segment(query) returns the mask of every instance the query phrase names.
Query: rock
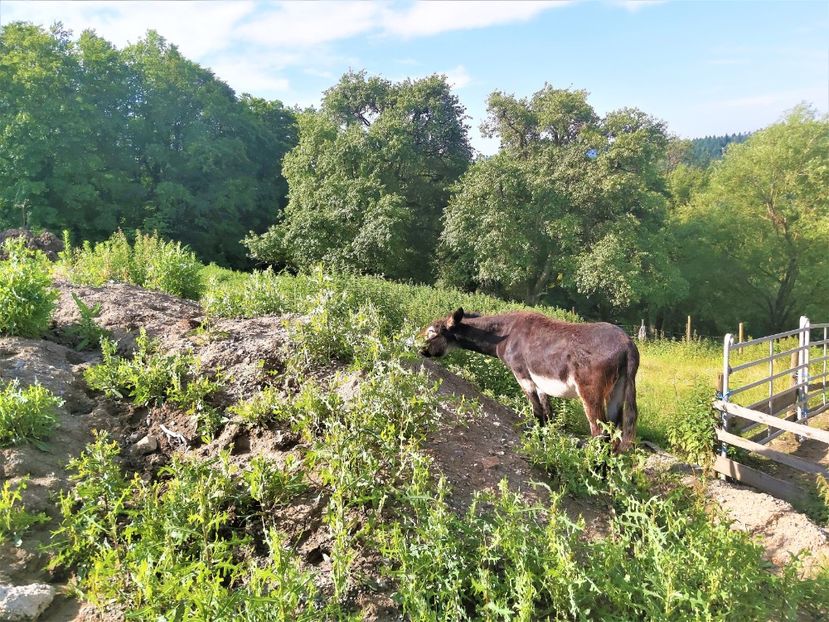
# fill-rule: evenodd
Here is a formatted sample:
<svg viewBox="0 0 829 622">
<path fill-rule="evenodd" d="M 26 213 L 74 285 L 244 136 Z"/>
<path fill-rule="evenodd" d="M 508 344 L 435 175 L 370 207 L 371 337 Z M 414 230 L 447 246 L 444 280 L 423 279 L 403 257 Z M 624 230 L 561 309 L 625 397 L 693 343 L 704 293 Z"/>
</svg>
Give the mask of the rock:
<svg viewBox="0 0 829 622">
<path fill-rule="evenodd" d="M 148 435 L 140 439 L 134 446 L 135 451 L 142 455 L 146 455 L 155 452 L 158 447 L 158 440 L 154 436 Z"/>
<path fill-rule="evenodd" d="M 0 247 L 5 240 L 11 238 L 24 238 L 26 245 L 29 249 L 42 251 L 50 261 L 56 261 L 60 252 L 64 250 L 63 242 L 56 236 L 49 232 L 45 231 L 36 236 L 30 231 L 26 229 L 11 229 L 0 232 Z M 0 258 L 5 258 L 5 254 L 0 248 Z"/>
<path fill-rule="evenodd" d="M 0 622 L 12 622 L 36 620 L 48 608 L 55 596 L 55 589 L 49 585 L 40 583 L 23 586 L 0 585 Z"/>
</svg>

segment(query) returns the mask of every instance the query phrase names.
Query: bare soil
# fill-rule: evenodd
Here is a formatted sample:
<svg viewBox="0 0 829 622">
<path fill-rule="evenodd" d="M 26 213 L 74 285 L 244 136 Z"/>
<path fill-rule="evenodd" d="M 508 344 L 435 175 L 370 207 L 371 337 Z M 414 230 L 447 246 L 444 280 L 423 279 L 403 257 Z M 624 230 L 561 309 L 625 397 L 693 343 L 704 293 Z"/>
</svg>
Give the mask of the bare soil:
<svg viewBox="0 0 829 622">
<path fill-rule="evenodd" d="M 233 461 L 243 467 L 258 454 L 280 462 L 302 450 L 299 439 L 287 429 L 275 427 L 250 431 L 231 421 L 207 446 L 199 440 L 191 417 L 170 407 L 139 408 L 109 400 L 88 390 L 82 378 L 83 369 L 99 360 L 97 353 L 75 351 L 68 329 L 81 318 L 70 294 L 74 293 L 88 305 L 101 304 L 101 313 L 97 322 L 119 340 L 121 352 L 131 351 L 141 328 L 158 341 L 163 352 L 193 351 L 207 371 L 223 374 L 225 387 L 218 399 L 222 406 L 247 397 L 264 386 L 279 382 L 285 350 L 291 346 L 281 317 L 269 316 L 250 319 L 208 320 L 197 303 L 119 283 L 98 288 L 75 286 L 58 281 L 60 297 L 52 331 L 47 339 L 0 338 L 0 378 L 17 378 L 23 385 L 39 382 L 63 398 L 58 427 L 44 451 L 28 445 L 0 450 L 0 478 L 14 482 L 30 477 L 23 503 L 32 511 L 46 511 L 53 523 L 31 530 L 19 549 L 8 542 L 0 546 L 0 583 L 24 584 L 44 580 L 63 590 L 66 577 L 45 572 L 46 555 L 40 547 L 48 542 L 57 518 L 55 495 L 68 487 L 66 465 L 91 439 L 93 429 L 103 429 L 122 444 L 125 467 L 151 476 L 178 451 L 206 457 L 230 448 Z M 544 504 L 547 499 L 546 486 L 551 484 L 545 474 L 528 463 L 520 451 L 520 421 L 517 415 L 431 360 L 421 364 L 441 385 L 445 416 L 425 446 L 436 467 L 450 482 L 453 492 L 450 502 L 458 511 L 464 510 L 477 490 L 494 489 L 503 478 L 530 502 Z M 827 553 L 827 533 L 784 503 L 752 490 L 715 481 L 708 484 L 709 496 L 735 518 L 734 526 L 755 533 L 763 542 L 770 560 L 779 564 L 801 550 L 816 557 Z M 328 589 L 331 538 L 322 518 L 327 501 L 323 491 L 315 490 L 279 512 L 279 521 L 308 566 L 318 569 L 323 590 Z M 374 587 L 355 592 L 354 599 L 374 619 L 398 619 L 390 597 L 391 587 L 376 572 L 377 562 L 367 554 L 357 560 L 366 584 Z M 75 600 L 59 596 L 41 620 L 116 620 L 122 617 L 121 611 L 98 612 Z M 584 517 L 589 533 L 600 534 L 606 521 L 606 508 L 583 501 L 567 500 L 565 508 L 572 518 Z M 470 418 L 457 412 L 457 396 L 479 401 L 482 407 L 481 416 Z M 158 449 L 146 456 L 135 451 L 134 444 L 148 434 L 159 442 Z M 655 453 L 650 466 L 656 469 L 682 468 L 668 455 Z"/>
</svg>

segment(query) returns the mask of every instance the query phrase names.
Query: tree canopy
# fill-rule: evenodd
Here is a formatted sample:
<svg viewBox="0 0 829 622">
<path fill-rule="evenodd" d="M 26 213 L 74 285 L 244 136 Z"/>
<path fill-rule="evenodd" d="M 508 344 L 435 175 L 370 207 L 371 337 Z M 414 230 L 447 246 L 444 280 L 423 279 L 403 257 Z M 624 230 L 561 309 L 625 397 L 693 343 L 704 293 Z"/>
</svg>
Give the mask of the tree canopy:
<svg viewBox="0 0 829 622">
<path fill-rule="evenodd" d="M 545 300 L 591 313 L 612 311 L 644 303 L 657 306 L 668 304 L 686 286 L 678 271 L 671 263 L 663 226 L 666 216 L 666 185 L 659 166 L 668 144 L 664 124 L 635 109 L 624 109 L 599 117 L 588 102 L 586 91 L 556 89 L 548 85 L 526 100 L 496 92 L 490 97 L 485 131 L 501 140 L 501 151 L 494 157 L 476 162 L 460 181 L 446 211 L 440 249 L 441 276 L 446 282 L 534 302 Z"/>
<path fill-rule="evenodd" d="M 829 169 L 829 120 L 818 117 L 814 110 L 800 106 L 782 121 L 756 133 L 743 143 L 730 147 L 721 161 L 712 168 L 708 184 L 693 196 L 679 212 L 677 227 L 681 261 L 691 285 L 688 303 L 703 317 L 711 318 L 718 329 L 727 330 L 743 320 L 759 332 L 783 330 L 797 325 L 797 316 L 812 313 L 821 318 L 829 306 Z"/>
<path fill-rule="evenodd" d="M 420 281 L 432 281 L 432 259 L 439 234 L 441 213 L 448 200 L 451 187 L 467 167 L 471 157 L 463 108 L 442 75 L 396 83 L 350 71 L 333 87 L 326 92 L 320 110 L 311 110 L 299 115 L 300 143 L 285 159 L 284 173 L 290 187 L 289 201 L 282 220 L 263 238 L 247 240 L 254 255 L 263 260 L 283 261 L 302 269 L 321 261 L 339 268 Z"/>
<path fill-rule="evenodd" d="M 209 71 L 183 57 L 176 48 L 152 31 L 135 44 L 120 50 L 88 30 L 75 41 L 58 25 L 50 31 L 28 24 L 12 23 L 0 30 L 0 225 L 9 226 L 23 224 L 55 230 L 67 228 L 79 239 L 101 240 L 118 228 L 153 230 L 191 245 L 202 258 L 243 266 L 246 260 L 240 240 L 249 229 L 264 231 L 274 212 L 284 206 L 287 187 L 281 172 L 281 158 L 296 142 L 295 114 L 281 104 L 237 95 Z"/>
</svg>

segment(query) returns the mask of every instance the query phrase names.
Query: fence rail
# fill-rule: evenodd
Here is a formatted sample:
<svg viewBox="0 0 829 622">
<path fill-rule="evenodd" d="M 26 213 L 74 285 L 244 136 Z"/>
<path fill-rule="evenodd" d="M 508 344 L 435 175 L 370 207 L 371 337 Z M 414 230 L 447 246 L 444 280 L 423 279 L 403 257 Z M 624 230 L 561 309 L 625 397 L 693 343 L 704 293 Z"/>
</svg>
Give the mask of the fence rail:
<svg viewBox="0 0 829 622">
<path fill-rule="evenodd" d="M 714 469 L 723 475 L 731 477 L 791 501 L 803 501 L 805 493 L 802 489 L 729 459 L 726 452 L 729 446 L 738 447 L 800 471 L 829 477 L 829 470 L 816 463 L 766 447 L 769 442 L 786 432 L 794 433 L 799 442 L 807 438 L 829 445 L 829 431 L 808 427 L 808 421 L 829 409 L 829 368 L 829 323 L 811 324 L 808 318 L 802 316 L 798 328 L 746 341 L 735 342 L 732 334 L 723 337 L 723 368 L 718 380 L 717 395 L 712 406 L 721 413 L 720 427 L 716 431 L 720 446 Z M 747 405 L 737 404 L 734 398 L 751 394 L 764 386 L 768 387 L 766 395 Z M 751 355 L 752 349 L 765 349 L 767 344 L 768 350 L 747 361 L 732 364 L 735 354 Z M 789 356 L 789 368 L 779 371 L 775 370 L 775 364 Z M 750 369 L 755 377 L 740 380 L 734 376 Z M 779 382 L 787 376 L 791 377 L 790 386 L 781 390 Z M 764 376 L 756 380 L 756 372 L 767 366 Z M 761 431 L 749 437 L 742 436 L 758 427 Z M 798 346 L 792 347 L 787 342 L 796 338 Z M 813 333 L 818 333 L 817 338 L 812 338 Z"/>
</svg>

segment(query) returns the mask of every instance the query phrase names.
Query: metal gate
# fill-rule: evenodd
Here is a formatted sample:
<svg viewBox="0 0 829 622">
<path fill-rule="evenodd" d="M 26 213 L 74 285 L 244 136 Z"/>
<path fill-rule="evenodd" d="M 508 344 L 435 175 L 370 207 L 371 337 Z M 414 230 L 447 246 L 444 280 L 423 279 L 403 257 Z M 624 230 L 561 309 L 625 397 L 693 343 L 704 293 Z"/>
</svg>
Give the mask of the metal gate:
<svg viewBox="0 0 829 622">
<path fill-rule="evenodd" d="M 801 317 L 799 328 L 760 338 L 736 343 L 732 334 L 725 335 L 723 346 L 723 366 L 713 407 L 721 413 L 721 422 L 716 431 L 720 446 L 714 465 L 716 471 L 790 501 L 803 501 L 806 497 L 805 491 L 779 479 L 728 458 L 727 449 L 729 445 L 736 446 L 801 471 L 829 476 L 829 471 L 817 463 L 766 447 L 769 442 L 787 431 L 795 434 L 799 440 L 810 438 L 829 445 L 829 431 L 809 427 L 808 421 L 829 409 L 827 386 L 829 358 L 829 323 L 812 325 L 807 317 Z M 761 369 L 764 376 L 747 381 L 739 377 L 749 370 L 754 377 Z M 781 390 L 780 384 L 791 378 L 789 385 Z M 788 366 L 780 370 L 788 359 Z M 757 400 L 760 390 L 764 394 Z"/>
</svg>

